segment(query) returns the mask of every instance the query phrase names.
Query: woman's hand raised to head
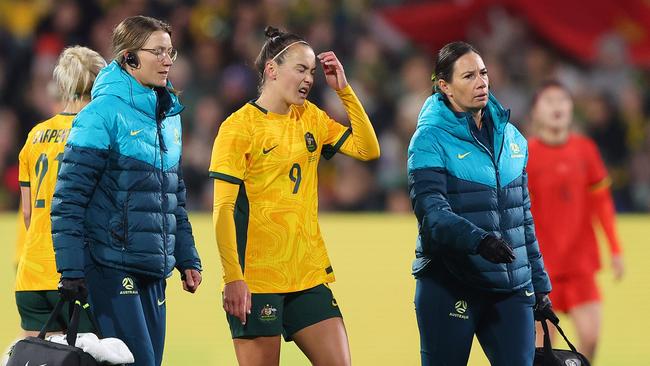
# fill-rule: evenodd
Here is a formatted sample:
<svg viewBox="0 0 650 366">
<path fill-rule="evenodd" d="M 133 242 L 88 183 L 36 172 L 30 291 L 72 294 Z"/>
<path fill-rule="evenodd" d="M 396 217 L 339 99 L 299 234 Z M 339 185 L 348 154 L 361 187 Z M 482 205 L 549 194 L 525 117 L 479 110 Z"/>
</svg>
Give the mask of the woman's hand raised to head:
<svg viewBox="0 0 650 366">
<path fill-rule="evenodd" d="M 332 88 L 337 91 L 345 88 L 348 84 L 343 67 L 341 63 L 336 56 L 333 51 L 329 51 L 318 54 L 317 57 L 321 64 L 323 68 L 327 84 Z"/>
</svg>

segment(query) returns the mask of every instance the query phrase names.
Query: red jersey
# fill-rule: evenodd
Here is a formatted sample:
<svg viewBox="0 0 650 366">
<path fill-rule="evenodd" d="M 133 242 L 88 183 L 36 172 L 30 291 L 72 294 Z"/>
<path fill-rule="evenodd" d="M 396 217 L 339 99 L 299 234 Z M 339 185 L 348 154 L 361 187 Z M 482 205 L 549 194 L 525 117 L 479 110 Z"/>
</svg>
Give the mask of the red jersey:
<svg viewBox="0 0 650 366">
<path fill-rule="evenodd" d="M 546 271 L 553 277 L 557 277 L 579 273 L 593 273 L 601 267 L 593 222 L 598 215 L 607 235 L 612 253 L 619 253 L 620 249 L 613 225 L 614 211 L 609 188 L 609 180 L 606 169 L 595 144 L 586 137 L 572 133 L 565 144 L 554 146 L 548 145 L 535 138 L 529 140 L 528 184 L 536 233 L 544 259 Z"/>
</svg>

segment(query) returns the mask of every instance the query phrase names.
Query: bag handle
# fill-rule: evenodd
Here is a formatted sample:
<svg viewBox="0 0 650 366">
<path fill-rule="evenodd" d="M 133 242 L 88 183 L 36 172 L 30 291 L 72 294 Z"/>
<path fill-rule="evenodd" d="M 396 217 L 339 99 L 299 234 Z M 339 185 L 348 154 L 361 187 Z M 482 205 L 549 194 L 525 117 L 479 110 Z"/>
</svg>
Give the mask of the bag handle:
<svg viewBox="0 0 650 366">
<path fill-rule="evenodd" d="M 60 298 L 55 306 L 54 310 L 53 310 L 45 324 L 42 328 L 37 336 L 39 338 L 44 340 L 47 332 L 47 330 L 54 322 L 59 316 L 66 301 L 62 298 Z"/>
<path fill-rule="evenodd" d="M 561 361 L 554 355 L 553 351 L 550 336 L 550 334 L 546 320 L 542 318 L 541 323 L 543 330 L 544 335 L 543 336 L 543 345 L 544 359 L 549 360 L 553 360 L 557 362 Z"/>
<path fill-rule="evenodd" d="M 552 355 L 552 347 L 550 338 L 550 334 L 547 323 L 547 319 L 542 319 L 541 323 L 544 333 L 544 349 L 545 353 L 550 352 Z M 563 338 L 571 350 L 572 351 L 577 353 L 577 350 L 573 344 L 569 340 L 558 323 L 551 322 L 555 327 Z"/>
<path fill-rule="evenodd" d="M 88 303 L 82 305 L 80 300 L 75 300 L 74 302 L 70 302 L 73 307 L 72 313 L 69 320 L 69 324 L 66 335 L 67 343 L 74 348 L 78 332 L 80 313 L 80 308 L 85 310 L 98 338 L 103 338 L 93 313 L 92 312 Z M 44 340 L 48 329 L 60 315 L 64 305 L 68 301 L 61 297 L 58 301 L 54 309 L 50 315 L 47 321 L 39 333 L 37 337 Z"/>
<path fill-rule="evenodd" d="M 577 350 L 575 346 L 571 343 L 563 331 L 559 324 L 554 324 L 555 327 L 563 338 L 567 344 L 573 352 L 577 352 Z"/>
</svg>

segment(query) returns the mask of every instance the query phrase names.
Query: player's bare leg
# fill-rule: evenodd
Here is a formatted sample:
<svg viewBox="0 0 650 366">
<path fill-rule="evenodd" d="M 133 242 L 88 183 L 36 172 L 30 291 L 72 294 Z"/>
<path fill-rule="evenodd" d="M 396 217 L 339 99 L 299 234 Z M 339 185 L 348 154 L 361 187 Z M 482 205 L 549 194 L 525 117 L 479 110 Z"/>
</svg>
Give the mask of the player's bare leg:
<svg viewBox="0 0 650 366">
<path fill-rule="evenodd" d="M 570 310 L 569 314 L 575 327 L 579 342 L 578 350 L 586 356 L 589 360 L 593 360 L 596 350 L 599 337 L 602 319 L 602 307 L 600 302 L 589 302 L 575 307 Z"/>
<path fill-rule="evenodd" d="M 280 336 L 272 336 L 270 337 L 259 337 L 248 339 L 237 338 L 233 340 L 237 359 L 240 366 L 270 366 L 279 365 L 280 353 Z"/>
<path fill-rule="evenodd" d="M 304 353 L 314 366 L 347 366 L 351 365 L 351 359 L 347 335 L 343 321 L 341 317 L 336 317 L 327 319 L 307 327 L 299 331 L 292 336 L 293 340 Z"/>
</svg>

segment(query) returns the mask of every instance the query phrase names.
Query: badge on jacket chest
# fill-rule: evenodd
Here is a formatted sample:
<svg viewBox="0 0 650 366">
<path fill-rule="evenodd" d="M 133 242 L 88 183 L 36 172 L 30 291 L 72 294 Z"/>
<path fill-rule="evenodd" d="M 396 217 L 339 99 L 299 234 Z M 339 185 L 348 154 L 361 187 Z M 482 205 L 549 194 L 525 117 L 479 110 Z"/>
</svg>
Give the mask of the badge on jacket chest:
<svg viewBox="0 0 650 366">
<path fill-rule="evenodd" d="M 310 152 L 314 152 L 317 148 L 316 140 L 315 139 L 312 133 L 308 132 L 305 135 L 305 139 L 307 150 Z"/>
</svg>

